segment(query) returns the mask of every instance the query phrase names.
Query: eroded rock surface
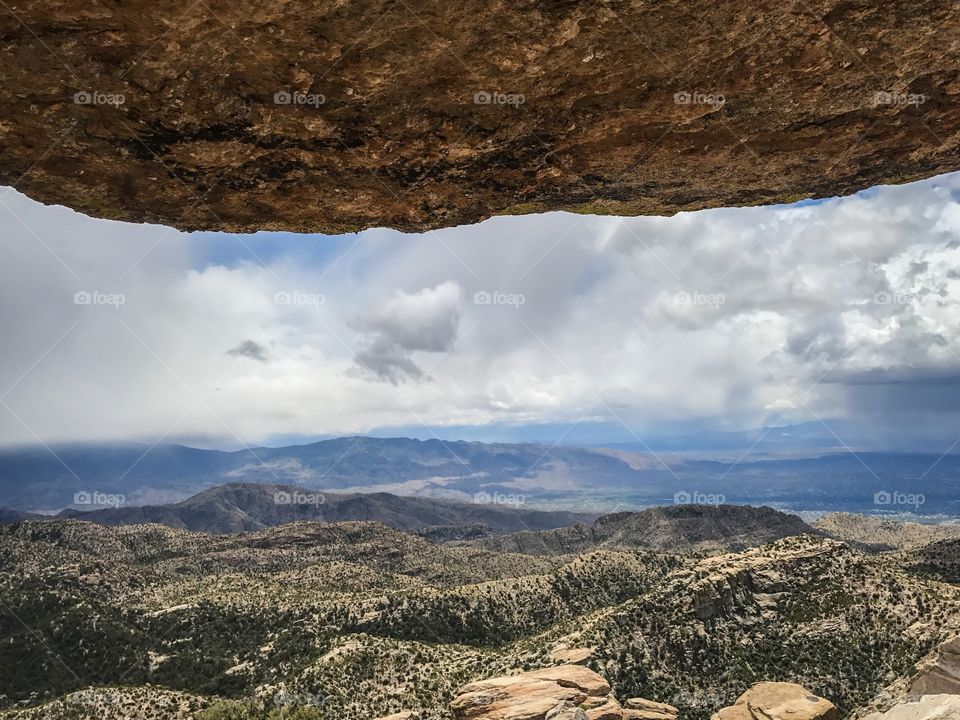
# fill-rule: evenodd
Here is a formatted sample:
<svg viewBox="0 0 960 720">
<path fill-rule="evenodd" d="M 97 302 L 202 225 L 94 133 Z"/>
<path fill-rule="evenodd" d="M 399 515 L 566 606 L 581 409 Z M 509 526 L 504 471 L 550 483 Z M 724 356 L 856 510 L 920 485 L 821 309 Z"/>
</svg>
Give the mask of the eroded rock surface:
<svg viewBox="0 0 960 720">
<path fill-rule="evenodd" d="M 764 682 L 753 686 L 738 699 L 734 705 L 723 709 L 713 715 L 712 720 L 839 720 L 840 716 L 835 706 L 829 701 L 813 694 L 801 686 L 793 683 L 775 682 Z"/>
<path fill-rule="evenodd" d="M 568 664 L 555 667 L 481 680 L 462 687 L 449 706 L 456 720 L 626 720 L 659 720 L 659 716 L 642 715 L 639 710 L 625 710 L 610 693 L 610 685 L 602 676 L 583 666 Z M 644 709 L 669 708 L 669 706 L 653 703 Z M 671 716 L 664 716 L 666 720 L 671 720 Z"/>
<path fill-rule="evenodd" d="M 10 0 L 0 11 L 0 181 L 44 202 L 64 204 L 92 215 L 196 229 L 346 232 L 379 225 L 415 231 L 482 220 L 493 214 L 562 209 L 631 215 L 777 202 L 852 192 L 879 183 L 904 181 L 959 169 L 960 7 L 935 0 L 763 2 L 570 2 L 467 0 L 461 3 L 315 0 L 131 0 L 123 3 L 86 0 Z"/>
<path fill-rule="evenodd" d="M 956 695 L 941 694 L 939 695 L 927 695 L 917 699 L 903 701 L 885 712 L 868 715 L 864 720 L 957 720 L 960 716 L 960 696 Z"/>
<path fill-rule="evenodd" d="M 916 675 L 910 681 L 908 694 L 916 696 L 944 694 L 960 695 L 960 636 L 956 636 L 944 642 L 933 652 L 918 664 Z"/>
</svg>

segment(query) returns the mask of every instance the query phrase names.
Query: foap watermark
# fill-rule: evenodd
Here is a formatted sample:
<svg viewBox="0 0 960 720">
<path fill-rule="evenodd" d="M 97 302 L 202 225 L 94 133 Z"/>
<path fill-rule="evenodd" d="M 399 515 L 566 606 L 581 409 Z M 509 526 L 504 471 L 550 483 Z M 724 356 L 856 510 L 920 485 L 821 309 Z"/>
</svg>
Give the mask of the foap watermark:
<svg viewBox="0 0 960 720">
<path fill-rule="evenodd" d="M 102 305 L 111 306 L 116 308 L 125 304 L 126 300 L 125 295 L 118 293 L 107 293 L 95 290 L 89 291 L 77 291 L 72 298 L 75 305 Z"/>
<path fill-rule="evenodd" d="M 273 299 L 276 305 L 283 305 L 292 306 L 296 305 L 307 306 L 320 306 L 325 304 L 326 299 L 323 294 L 298 291 L 281 291 L 274 293 Z"/>
<path fill-rule="evenodd" d="M 687 492 L 689 491 L 679 491 L 674 494 L 673 500 L 675 504 L 719 505 L 727 503 L 724 494 L 710 494 L 697 491 Z"/>
<path fill-rule="evenodd" d="M 872 94 L 873 106 L 889 105 L 892 106 L 912 106 L 916 107 L 926 102 L 927 96 L 923 94 L 911 93 L 906 93 L 895 91 L 877 91 Z"/>
<path fill-rule="evenodd" d="M 325 702 L 324 694 L 312 693 L 294 692 L 286 690 L 281 690 L 274 695 L 272 699 L 275 706 L 279 708 L 300 706 L 317 707 L 321 707 Z"/>
<path fill-rule="evenodd" d="M 309 493 L 298 491 L 287 492 L 285 491 L 276 491 L 274 494 L 274 503 L 277 505 L 321 505 L 325 503 L 325 496 L 321 493 Z"/>
<path fill-rule="evenodd" d="M 882 305 L 907 305 L 911 303 L 912 295 L 906 293 L 881 291 L 875 294 L 873 300 L 875 304 Z"/>
<path fill-rule="evenodd" d="M 674 303 L 678 305 L 717 307 L 724 305 L 726 301 L 725 295 L 720 293 L 705 293 L 697 291 L 692 292 L 682 291 L 674 294 Z"/>
<path fill-rule="evenodd" d="M 525 96 L 520 93 L 506 93 L 495 91 L 479 91 L 474 93 L 473 100 L 474 104 L 479 105 L 498 105 L 518 107 L 526 102 Z"/>
<path fill-rule="evenodd" d="M 878 506 L 909 506 L 916 509 L 925 504 L 925 497 L 923 494 L 911 493 L 905 493 L 894 491 L 884 491 L 875 492 L 873 499 L 874 504 Z"/>
<path fill-rule="evenodd" d="M 725 105 L 726 99 L 724 95 L 720 93 L 706 93 L 698 91 L 681 91 L 674 94 L 674 103 L 677 105 L 706 105 L 717 109 Z"/>
<path fill-rule="evenodd" d="M 126 497 L 122 494 L 106 493 L 95 490 L 89 491 L 83 490 L 75 493 L 73 497 L 73 504 L 77 506 L 106 507 L 118 508 L 126 503 Z"/>
<path fill-rule="evenodd" d="M 474 494 L 473 499 L 473 504 L 483 504 L 506 505 L 517 507 L 524 504 L 526 500 L 524 495 L 520 494 L 510 494 L 498 492 L 490 493 L 483 491 Z"/>
<path fill-rule="evenodd" d="M 504 305 L 518 308 L 526 303 L 526 298 L 524 294 L 514 293 L 505 293 L 498 291 L 479 291 L 474 294 L 473 299 L 474 305 Z"/>
<path fill-rule="evenodd" d="M 275 93 L 273 97 L 273 102 L 277 105 L 300 106 L 318 107 L 326 102 L 324 94 L 282 90 Z"/>
<path fill-rule="evenodd" d="M 106 105 L 119 107 L 125 103 L 125 96 L 123 93 L 109 92 L 104 92 L 93 90 L 75 92 L 73 98 L 73 102 L 78 105 L 89 105 L 102 106 Z"/>
</svg>

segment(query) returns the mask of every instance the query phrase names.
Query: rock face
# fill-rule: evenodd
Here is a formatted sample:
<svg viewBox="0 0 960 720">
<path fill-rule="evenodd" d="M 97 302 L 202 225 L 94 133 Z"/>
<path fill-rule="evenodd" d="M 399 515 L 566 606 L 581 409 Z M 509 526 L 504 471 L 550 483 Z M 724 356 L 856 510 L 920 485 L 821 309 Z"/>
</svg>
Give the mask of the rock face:
<svg viewBox="0 0 960 720">
<path fill-rule="evenodd" d="M 642 2 L 443 2 L 252 0 L 137 0 L 100 4 L 82 0 L 12 0 L 0 17 L 3 81 L 0 85 L 0 181 L 44 202 L 64 204 L 92 215 L 197 229 L 345 232 L 380 225 L 415 231 L 478 221 L 494 214 L 559 209 L 635 215 L 784 201 L 852 192 L 877 183 L 902 181 L 960 169 L 958 93 L 960 13 L 954 4 L 928 0 L 743 4 L 735 0 Z"/>
<path fill-rule="evenodd" d="M 835 706 L 827 700 L 816 696 L 797 684 L 778 682 L 767 682 L 755 685 L 738 699 L 734 705 L 723 709 L 713 715 L 712 720 L 839 720 L 839 714 Z"/>
<path fill-rule="evenodd" d="M 877 713 L 867 716 L 862 720 L 955 720 L 960 717 L 960 696 L 954 695 L 942 694 L 938 695 L 926 695 L 916 700 L 904 701 L 883 713 Z"/>
<path fill-rule="evenodd" d="M 911 678 L 908 694 L 915 696 L 947 694 L 960 695 L 960 636 L 956 636 L 943 643 L 932 653 L 917 665 L 917 673 Z"/>
<path fill-rule="evenodd" d="M 468 684 L 460 689 L 449 707 L 457 720 L 675 720 L 678 711 L 674 707 L 637 698 L 626 701 L 626 710 L 610 693 L 610 686 L 605 679 L 593 671 L 581 666 L 568 664 L 509 676 L 497 677 Z"/>
</svg>

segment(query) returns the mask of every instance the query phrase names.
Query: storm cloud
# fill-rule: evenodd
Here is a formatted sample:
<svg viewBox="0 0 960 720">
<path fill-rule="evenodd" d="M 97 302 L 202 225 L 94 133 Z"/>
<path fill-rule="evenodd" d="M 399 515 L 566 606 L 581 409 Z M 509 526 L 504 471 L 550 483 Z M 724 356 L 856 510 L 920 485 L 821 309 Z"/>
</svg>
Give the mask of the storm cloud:
<svg viewBox="0 0 960 720">
<path fill-rule="evenodd" d="M 478 225 L 409 236 L 381 229 L 337 238 L 266 234 L 236 237 L 90 219 L 60 207 L 44 207 L 11 190 L 2 195 L 4 265 L 0 269 L 0 401 L 0 438 L 6 443 L 68 440 L 201 438 L 252 443 L 278 436 L 364 433 L 383 428 L 550 424 L 560 437 L 577 424 L 612 423 L 638 434 L 677 426 L 732 429 L 824 418 L 936 415 L 942 425 L 960 411 L 955 379 L 960 376 L 960 175 L 951 175 L 909 185 L 877 188 L 853 197 L 787 206 L 683 213 L 671 218 L 616 218 L 564 214 L 494 218 Z"/>
</svg>

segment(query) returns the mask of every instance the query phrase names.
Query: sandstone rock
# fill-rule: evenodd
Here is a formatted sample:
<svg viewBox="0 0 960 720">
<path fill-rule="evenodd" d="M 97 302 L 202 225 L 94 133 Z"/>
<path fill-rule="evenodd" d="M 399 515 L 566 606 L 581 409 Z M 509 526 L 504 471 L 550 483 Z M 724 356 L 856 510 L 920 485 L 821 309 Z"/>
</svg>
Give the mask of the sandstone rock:
<svg viewBox="0 0 960 720">
<path fill-rule="evenodd" d="M 449 706 L 455 718 L 481 718 L 485 720 L 545 720 L 580 704 L 588 696 L 580 690 L 563 686 L 549 680 L 519 676 L 511 676 L 472 683 L 462 688 Z"/>
<path fill-rule="evenodd" d="M 526 673 L 527 677 L 540 678 L 551 680 L 564 687 L 572 687 L 581 690 L 588 696 L 597 697 L 606 695 L 610 693 L 610 685 L 605 679 L 595 672 L 585 667 L 577 665 L 562 665 L 562 666 L 547 668 Z"/>
<path fill-rule="evenodd" d="M 915 696 L 949 694 L 960 695 L 960 635 L 944 642 L 932 653 L 919 663 L 917 673 L 911 678 L 909 686 L 909 694 Z"/>
<path fill-rule="evenodd" d="M 737 699 L 734 705 L 723 709 L 713 715 L 712 720 L 839 720 L 840 716 L 835 706 L 827 700 L 816 696 L 797 684 L 780 682 L 766 682 L 755 685 Z"/>
<path fill-rule="evenodd" d="M 376 720 L 420 720 L 420 715 L 411 711 L 405 711 L 380 718 Z"/>
<path fill-rule="evenodd" d="M 620 704 L 613 698 L 609 698 L 600 704 L 590 708 L 584 707 L 587 720 L 622 720 L 624 716 L 624 711 Z"/>
<path fill-rule="evenodd" d="M 625 709 L 624 720 L 673 720 L 677 717 L 679 712 L 677 708 L 671 705 L 652 701 L 641 698 L 629 698 L 624 703 Z"/>
<path fill-rule="evenodd" d="M 955 74 L 960 61 L 960 17 L 941 2 L 846 2 L 842 0 L 765 4 L 761 13 L 740 0 L 599 3 L 465 0 L 452 9 L 445 0 L 420 0 L 414 8 L 384 0 L 290 3 L 277 0 L 217 0 L 205 14 L 191 13 L 192 0 L 91 3 L 87 0 L 29 0 L 1 13 L 0 185 L 10 185 L 45 203 L 61 203 L 91 215 L 196 229 L 343 232 L 379 225 L 414 231 L 479 221 L 494 214 L 562 209 L 636 215 L 847 194 L 872 185 L 924 177 L 960 169 L 960 87 Z"/>
<path fill-rule="evenodd" d="M 461 688 L 449 707 L 457 720 L 471 719 L 482 720 L 618 720 L 623 716 L 616 713 L 619 706 L 609 695 L 610 686 L 601 676 L 583 666 L 565 665 L 508 676 L 497 677 L 470 683 Z M 592 699 L 600 700 L 600 704 L 592 703 L 587 711 L 579 706 Z"/>
<path fill-rule="evenodd" d="M 960 696 L 948 694 L 937 694 L 935 695 L 927 695 L 915 700 L 904 701 L 884 712 L 872 714 L 862 720 L 957 720 L 960 716 Z"/>
</svg>

